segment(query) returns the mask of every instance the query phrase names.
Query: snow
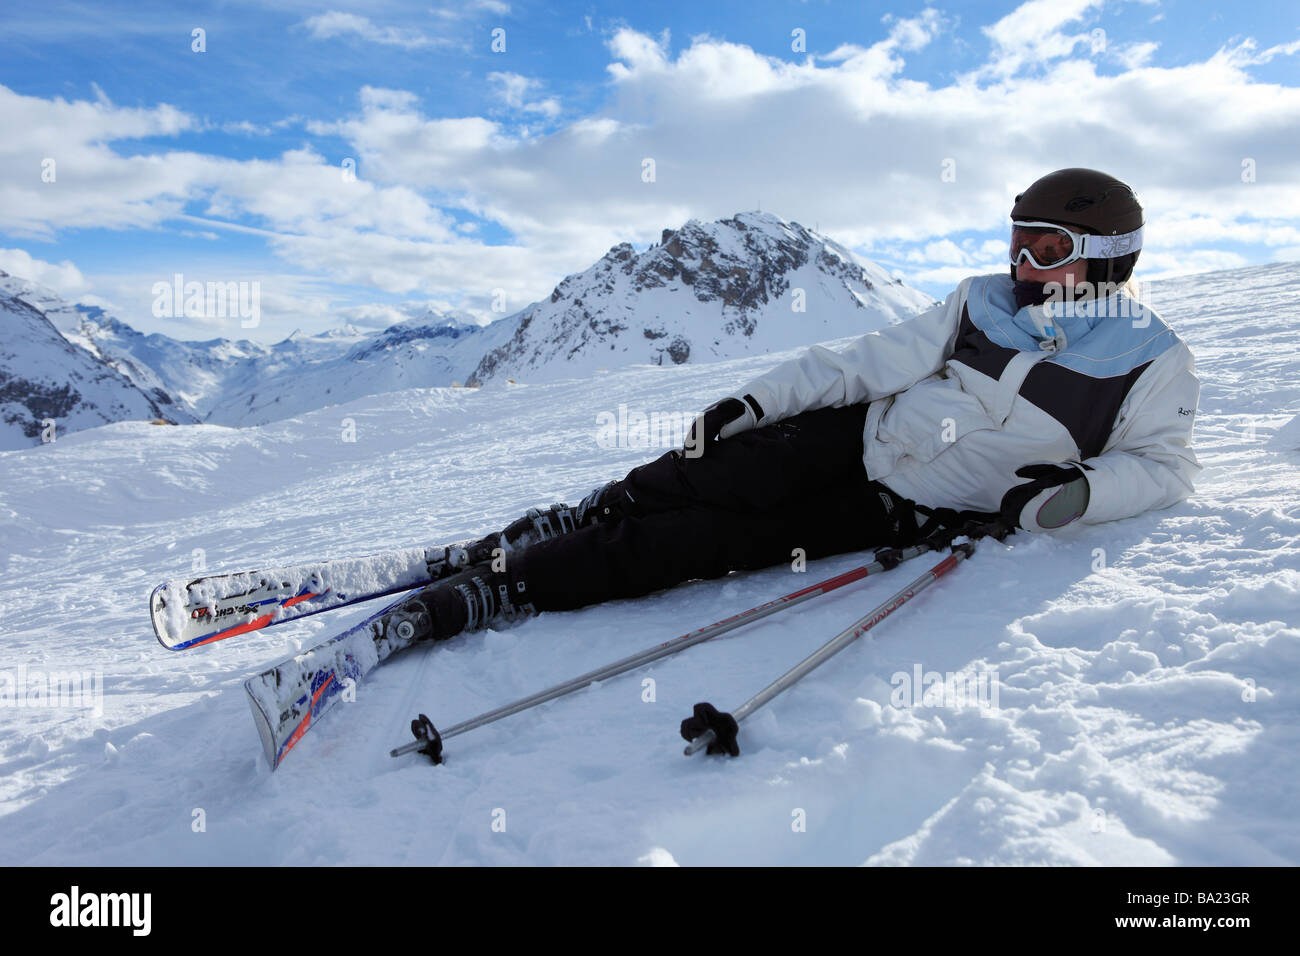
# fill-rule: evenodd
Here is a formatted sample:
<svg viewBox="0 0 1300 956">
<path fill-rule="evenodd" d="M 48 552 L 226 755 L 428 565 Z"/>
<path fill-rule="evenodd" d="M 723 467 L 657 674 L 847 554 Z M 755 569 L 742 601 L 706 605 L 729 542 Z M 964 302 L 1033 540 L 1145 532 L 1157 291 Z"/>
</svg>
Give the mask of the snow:
<svg viewBox="0 0 1300 956">
<path fill-rule="evenodd" d="M 1203 388 L 1196 444 L 1205 469 L 1187 503 L 1125 521 L 982 543 L 974 557 L 742 725 L 740 758 L 683 757 L 676 726 L 703 699 L 729 711 L 933 563 L 930 556 L 639 670 L 447 742 L 447 764 L 388 757 L 420 711 L 446 726 L 868 560 L 860 553 L 810 563 L 804 575 L 783 566 L 562 614 L 403 652 L 375 671 L 271 773 L 247 708 L 242 680 L 363 618 L 377 603 L 331 612 L 187 652 L 170 652 L 155 644 L 146 612 L 150 588 L 196 567 L 227 571 L 450 541 L 499 527 L 529 506 L 567 500 L 657 454 L 659 449 L 598 447 L 596 416 L 623 403 L 642 410 L 695 410 L 785 357 L 760 354 L 713 364 L 631 367 L 572 381 L 477 389 L 404 389 L 248 429 L 115 423 L 0 456 L 0 864 L 918 864 L 1293 865 L 1300 862 L 1300 827 L 1294 821 L 1300 748 L 1300 459 L 1293 433 L 1300 402 L 1300 332 L 1293 319 L 1300 265 L 1290 264 L 1166 281 L 1150 290 L 1155 304 L 1197 354 Z M 998 705 L 900 706 L 896 676 L 920 665 L 924 674 L 997 675 Z M 14 705 L 13 687 L 56 671 L 86 671 L 103 689 L 87 706 Z"/>
</svg>

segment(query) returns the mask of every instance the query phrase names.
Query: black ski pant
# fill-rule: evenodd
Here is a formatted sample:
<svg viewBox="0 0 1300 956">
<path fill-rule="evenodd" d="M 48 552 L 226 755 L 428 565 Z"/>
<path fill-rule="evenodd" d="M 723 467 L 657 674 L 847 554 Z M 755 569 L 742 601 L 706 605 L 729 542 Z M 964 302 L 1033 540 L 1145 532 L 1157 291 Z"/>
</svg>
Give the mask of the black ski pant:
<svg viewBox="0 0 1300 956">
<path fill-rule="evenodd" d="M 865 405 L 815 410 L 714 443 L 705 457 L 689 458 L 674 450 L 632 471 L 613 489 L 623 511 L 612 518 L 527 547 L 512 558 L 510 577 L 525 584 L 526 599 L 538 610 L 566 610 L 611 599 L 636 597 L 696 578 L 716 578 L 735 570 L 755 569 L 794 561 L 800 548 L 807 559 L 877 547 L 906 545 L 914 539 L 917 524 L 911 504 L 867 477 L 862 460 Z"/>
</svg>

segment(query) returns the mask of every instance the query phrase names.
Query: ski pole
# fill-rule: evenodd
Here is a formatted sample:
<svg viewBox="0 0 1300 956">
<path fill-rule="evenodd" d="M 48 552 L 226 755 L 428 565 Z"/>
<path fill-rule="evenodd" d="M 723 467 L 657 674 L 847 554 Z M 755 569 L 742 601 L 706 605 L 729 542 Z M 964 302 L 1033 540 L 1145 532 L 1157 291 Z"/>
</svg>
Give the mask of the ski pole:
<svg viewBox="0 0 1300 956">
<path fill-rule="evenodd" d="M 902 549 L 890 549 L 877 553 L 877 560 L 757 606 L 511 703 L 487 712 L 440 732 L 428 717 L 422 714 L 410 724 L 416 740 L 389 751 L 391 756 L 397 757 L 414 752 L 426 753 L 437 764 L 442 762 L 443 741 L 584 688 L 593 683 L 621 674 L 809 600 L 816 598 L 873 574 L 893 568 L 902 562 L 932 549 L 929 544 L 924 543 Z"/>
<path fill-rule="evenodd" d="M 697 704 L 693 716 L 682 722 L 682 736 L 690 742 L 684 752 L 689 756 L 708 746 L 710 753 L 726 752 L 735 757 L 739 752 L 736 737 L 739 723 L 883 620 L 922 590 L 953 569 L 961 559 L 969 557 L 974 551 L 974 543 L 967 542 L 953 546 L 951 554 L 890 598 L 846 629 L 742 705 L 732 714 L 722 713 L 707 702 Z"/>
</svg>

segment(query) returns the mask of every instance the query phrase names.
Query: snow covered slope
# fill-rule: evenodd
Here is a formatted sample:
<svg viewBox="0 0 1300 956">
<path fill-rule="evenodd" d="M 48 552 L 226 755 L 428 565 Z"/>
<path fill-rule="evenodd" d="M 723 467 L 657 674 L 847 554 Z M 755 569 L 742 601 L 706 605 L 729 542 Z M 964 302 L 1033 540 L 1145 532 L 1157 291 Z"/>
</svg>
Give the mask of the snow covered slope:
<svg viewBox="0 0 1300 956">
<path fill-rule="evenodd" d="M 692 219 L 676 231 L 664 230 L 660 243 L 639 254 L 627 243 L 614 247 L 594 266 L 561 282 L 549 298 L 504 321 L 514 326 L 510 341 L 484 356 L 473 376 L 474 383 L 510 376 L 531 381 L 548 381 L 636 363 L 663 365 L 702 362 L 780 350 L 874 330 L 924 311 L 934 300 L 894 279 L 874 264 L 860 262 L 845 248 L 811 230 L 768 213 L 752 212 L 708 224 Z"/>
<path fill-rule="evenodd" d="M 596 416 L 626 402 L 640 409 L 697 409 L 783 357 L 754 355 L 715 364 L 630 368 L 581 381 L 481 389 L 411 389 L 261 427 L 108 425 L 0 458 L 0 864 L 734 863 L 877 864 L 1299 864 L 1300 659 L 1300 328 L 1294 320 L 1300 265 L 1291 264 L 1168 281 L 1155 287 L 1156 304 L 1197 353 L 1203 389 L 1196 444 L 1205 467 L 1194 499 L 1136 519 L 983 545 L 973 559 L 742 726 L 740 759 L 683 758 L 676 726 L 700 699 L 731 709 L 929 565 L 912 565 L 628 675 L 448 742 L 446 766 L 388 758 L 418 711 L 449 724 L 863 562 L 864 553 L 813 562 L 804 575 L 783 566 L 571 612 L 408 651 L 382 667 L 306 736 L 274 776 L 265 765 L 240 681 L 367 614 L 360 606 L 179 654 L 160 649 L 150 633 L 145 602 L 151 585 L 194 568 L 231 569 L 452 539 L 498 526 L 525 506 L 569 499 L 659 451 L 597 445 Z M 995 673 L 999 706 L 901 706 L 893 676 Z M 103 687 L 87 708 L 11 702 L 20 675 L 30 690 L 51 672 L 85 671 Z M 340 412 L 356 420 L 355 443 L 338 435 Z M 806 815 L 806 832 L 791 831 L 796 810 Z"/>
<path fill-rule="evenodd" d="M 53 422 L 55 441 L 71 432 L 119 420 L 189 420 L 184 414 L 178 416 L 169 396 L 160 389 L 147 394 L 105 361 L 64 339 L 41 308 L 0 284 L 0 449 L 26 448 L 42 440 L 46 422 Z M 0 272 L 0 281 L 11 278 Z"/>
</svg>

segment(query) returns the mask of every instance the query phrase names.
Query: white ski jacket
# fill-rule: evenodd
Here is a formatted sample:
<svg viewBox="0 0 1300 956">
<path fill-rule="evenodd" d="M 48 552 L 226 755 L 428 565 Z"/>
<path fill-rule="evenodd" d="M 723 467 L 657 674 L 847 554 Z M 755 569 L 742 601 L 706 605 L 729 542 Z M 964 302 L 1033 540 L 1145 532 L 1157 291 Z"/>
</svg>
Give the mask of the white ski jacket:
<svg viewBox="0 0 1300 956">
<path fill-rule="evenodd" d="M 817 346 L 745 385 L 734 397 L 752 397 L 763 413 L 759 420 L 748 401 L 745 415 L 721 429 L 721 438 L 818 408 L 870 403 L 864 431 L 864 463 L 868 476 L 921 505 L 996 512 L 1007 489 L 1024 481 L 1014 471 L 1030 463 L 1080 464 L 1089 484 L 1090 499 L 1082 521 L 1104 522 L 1171 505 L 1189 495 L 1199 466 L 1190 443 L 1199 390 L 1191 351 L 1153 311 L 1121 292 L 1107 299 L 1072 304 L 1017 307 L 1009 274 L 968 277 L 942 305 L 900 324 L 867 334 L 839 353 Z"/>
</svg>

